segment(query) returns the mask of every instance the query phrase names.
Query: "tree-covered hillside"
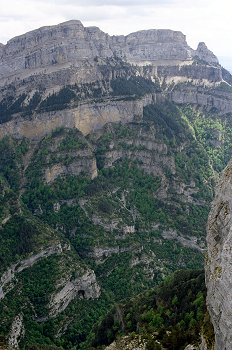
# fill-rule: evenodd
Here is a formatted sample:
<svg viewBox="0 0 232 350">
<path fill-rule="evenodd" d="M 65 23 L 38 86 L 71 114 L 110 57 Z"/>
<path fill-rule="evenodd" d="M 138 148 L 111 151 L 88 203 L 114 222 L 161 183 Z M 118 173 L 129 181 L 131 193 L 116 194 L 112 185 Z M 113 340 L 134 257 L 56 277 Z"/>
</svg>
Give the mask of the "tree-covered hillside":
<svg viewBox="0 0 232 350">
<path fill-rule="evenodd" d="M 185 268 L 192 269 L 203 268 L 205 245 L 205 228 L 214 184 L 218 173 L 225 165 L 231 154 L 232 129 L 229 115 L 222 118 L 215 113 L 205 113 L 194 109 L 188 105 L 178 106 L 168 101 L 145 106 L 142 118 L 129 123 L 108 123 L 104 128 L 86 136 L 76 129 L 59 128 L 39 141 L 6 137 L 0 141 L 0 158 L 1 184 L 0 215 L 1 219 L 0 238 L 1 279 L 0 310 L 1 314 L 0 335 L 13 342 L 11 334 L 16 320 L 20 320 L 19 343 L 21 349 L 88 349 L 92 326 L 116 303 L 124 301 L 157 285 L 173 271 Z M 195 323 L 202 319 L 198 306 L 203 308 L 202 287 L 186 303 L 196 306 L 196 312 L 187 320 L 186 315 L 174 316 L 171 321 L 161 312 L 145 310 L 142 314 L 143 332 L 149 333 L 148 329 L 156 323 L 165 328 L 171 322 L 173 331 L 188 329 L 183 345 L 187 342 L 188 331 L 191 339 L 197 339 Z M 135 331 L 132 324 L 135 320 L 128 316 L 125 334 Z M 179 311 L 179 301 L 173 296 L 172 307 Z M 181 273 L 174 278 L 177 284 Z"/>
<path fill-rule="evenodd" d="M 210 322 L 205 303 L 206 291 L 204 279 L 204 270 L 181 270 L 177 271 L 156 288 L 139 295 L 125 303 L 116 305 L 95 328 L 90 343 L 90 347 L 101 349 L 114 342 L 115 346 L 111 349 L 118 349 L 129 348 L 137 345 L 147 350 L 154 350 L 169 349 L 176 350 L 185 349 L 189 344 L 197 346 L 201 341 L 202 335 L 206 342 L 208 349 L 211 349 L 214 343 L 214 337 L 213 328 Z"/>
</svg>

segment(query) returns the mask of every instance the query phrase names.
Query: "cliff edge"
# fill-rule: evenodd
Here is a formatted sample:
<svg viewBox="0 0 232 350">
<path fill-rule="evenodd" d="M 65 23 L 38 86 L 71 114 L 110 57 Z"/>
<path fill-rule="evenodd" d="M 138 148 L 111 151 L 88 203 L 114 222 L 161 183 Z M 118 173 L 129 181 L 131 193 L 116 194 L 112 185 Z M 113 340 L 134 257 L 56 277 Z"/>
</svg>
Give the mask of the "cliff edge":
<svg viewBox="0 0 232 350">
<path fill-rule="evenodd" d="M 216 344 L 215 345 L 215 350 L 232 350 L 232 257 L 231 253 L 232 249 L 232 162 L 230 162 L 222 174 L 216 190 L 216 194 L 209 217 L 207 237 L 208 253 L 206 265 L 206 282 L 208 291 L 207 298 L 208 307 L 214 327 Z"/>
</svg>

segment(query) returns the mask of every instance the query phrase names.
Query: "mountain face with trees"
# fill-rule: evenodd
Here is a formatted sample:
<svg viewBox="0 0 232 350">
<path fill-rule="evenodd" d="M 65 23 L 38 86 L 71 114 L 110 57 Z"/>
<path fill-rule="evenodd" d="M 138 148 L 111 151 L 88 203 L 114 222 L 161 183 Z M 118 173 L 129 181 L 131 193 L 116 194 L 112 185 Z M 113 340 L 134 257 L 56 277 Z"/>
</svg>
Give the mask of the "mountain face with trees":
<svg viewBox="0 0 232 350">
<path fill-rule="evenodd" d="M 151 30 L 134 33 L 127 36 L 110 36 L 94 27 L 86 28 L 78 21 L 70 21 L 57 26 L 41 28 L 12 39 L 0 48 L 0 272 L 0 341 L 7 346 L 22 349 L 86 349 L 109 346 L 117 337 L 122 336 L 121 342 L 132 342 L 135 350 L 138 339 L 143 339 L 143 349 L 181 349 L 203 343 L 206 349 L 211 349 L 213 342 L 212 330 L 205 307 L 205 288 L 201 273 L 191 270 L 203 268 L 206 245 L 206 224 L 215 182 L 231 156 L 232 126 L 232 76 L 221 66 L 213 53 L 201 42 L 196 51 L 188 47 L 184 34 L 167 30 Z M 190 270 L 180 272 L 157 288 L 174 270 Z M 182 301 L 180 290 L 184 284 L 188 296 Z M 136 313 L 133 298 L 141 305 Z M 179 332 L 184 332 L 187 337 L 179 337 Z M 174 294 L 169 295 L 168 288 L 172 288 Z"/>
</svg>

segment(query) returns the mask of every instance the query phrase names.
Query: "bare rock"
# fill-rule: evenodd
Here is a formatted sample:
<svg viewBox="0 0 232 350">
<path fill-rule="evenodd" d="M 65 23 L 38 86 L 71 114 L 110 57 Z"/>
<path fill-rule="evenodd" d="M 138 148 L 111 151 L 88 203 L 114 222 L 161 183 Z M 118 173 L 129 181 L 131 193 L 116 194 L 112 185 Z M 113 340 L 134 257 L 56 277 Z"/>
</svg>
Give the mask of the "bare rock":
<svg viewBox="0 0 232 350">
<path fill-rule="evenodd" d="M 127 37 L 122 36 L 118 37 L 113 35 L 112 39 L 113 45 L 116 53 L 124 58 L 128 61 L 132 63 L 153 62 L 162 63 L 166 62 L 166 64 L 177 60 L 182 61 L 191 59 L 193 51 L 187 44 L 185 35 L 178 31 L 166 30 L 158 29 L 152 29 L 150 30 L 145 30 L 132 33 L 126 36 Z"/>
<path fill-rule="evenodd" d="M 146 350 L 146 342 L 143 340 L 142 340 L 140 336 L 136 336 L 133 340 L 132 338 L 128 336 L 123 336 L 125 337 L 120 338 L 105 348 L 105 350 Z"/>
<path fill-rule="evenodd" d="M 77 159 L 73 161 L 68 165 L 58 164 L 56 164 L 46 169 L 45 174 L 45 181 L 48 183 L 53 183 L 56 178 L 60 176 L 69 174 L 70 175 L 74 175 L 76 176 L 82 173 L 86 174 L 92 179 L 96 177 L 97 176 L 97 172 L 96 159 L 92 157 L 91 158 L 85 157 L 82 158 L 77 160 Z"/>
<path fill-rule="evenodd" d="M 0 84 L 4 84 L 14 80 L 16 76 L 26 80 L 29 76 L 41 74 L 49 75 L 57 71 L 65 71 L 64 79 L 68 75 L 70 80 L 74 75 L 76 80 L 80 82 L 83 78 L 82 72 L 85 71 L 85 81 L 92 81 L 100 76 L 94 61 L 96 57 L 103 58 L 122 57 L 125 61 L 142 65 L 150 64 L 151 62 L 157 66 L 178 64 L 178 63 L 191 61 L 196 55 L 209 63 L 218 63 L 217 59 L 207 48 L 204 43 L 200 43 L 198 49 L 195 51 L 189 47 L 186 41 L 185 35 L 178 31 L 158 29 L 145 30 L 132 33 L 126 36 L 110 36 L 96 27 L 89 27 L 85 28 L 79 20 L 73 20 L 53 26 L 43 27 L 32 31 L 9 40 L 7 44 L 0 46 L 1 57 L 0 60 Z M 74 69 L 76 73 L 69 75 L 67 72 Z"/>
<path fill-rule="evenodd" d="M 25 331 L 23 323 L 23 316 L 24 315 L 20 314 L 16 316 L 13 321 L 12 324 L 9 336 L 8 337 L 8 344 L 10 348 L 18 349 L 19 347 L 19 343 L 20 339 L 24 336 Z"/>
<path fill-rule="evenodd" d="M 201 343 L 197 345 L 192 345 L 190 344 L 186 346 L 184 350 L 213 350 L 212 348 L 208 348 L 207 345 L 205 338 L 201 335 Z"/>
<path fill-rule="evenodd" d="M 101 102 L 93 104 L 88 103 L 82 104 L 77 108 L 54 112 L 40 113 L 39 117 L 29 120 L 20 117 L 0 125 L 0 138 L 4 137 L 4 135 L 11 135 L 15 137 L 21 137 L 23 136 L 28 138 L 37 140 L 41 138 L 59 127 L 73 128 L 77 128 L 85 135 L 102 128 L 107 122 L 122 122 L 124 123 L 132 121 L 134 117 L 142 117 L 144 107 L 153 102 L 153 96 L 149 95 L 139 100 L 131 101 L 107 101 L 103 103 Z"/>
<path fill-rule="evenodd" d="M 209 50 L 204 42 L 200 42 L 198 45 L 196 52 L 196 56 L 200 59 L 208 63 L 215 64 L 219 64 L 217 57 L 213 54 L 213 52 Z"/>
<path fill-rule="evenodd" d="M 208 221 L 207 237 L 208 253 L 206 265 L 207 304 L 214 328 L 215 334 L 215 350 L 219 350 L 223 349 L 228 350 L 232 350 L 232 163 L 231 161 L 222 174 L 216 190 L 216 194 L 212 206 Z"/>
<path fill-rule="evenodd" d="M 81 298 L 90 299 L 95 299 L 99 298 L 100 294 L 100 287 L 97 282 L 95 274 L 93 270 L 86 270 L 84 274 L 74 279 L 67 280 L 59 291 L 54 293 L 51 297 L 50 306 L 49 304 L 50 312 L 50 316 L 54 316 L 66 309 L 66 308 L 73 299 L 77 297 Z"/>
</svg>

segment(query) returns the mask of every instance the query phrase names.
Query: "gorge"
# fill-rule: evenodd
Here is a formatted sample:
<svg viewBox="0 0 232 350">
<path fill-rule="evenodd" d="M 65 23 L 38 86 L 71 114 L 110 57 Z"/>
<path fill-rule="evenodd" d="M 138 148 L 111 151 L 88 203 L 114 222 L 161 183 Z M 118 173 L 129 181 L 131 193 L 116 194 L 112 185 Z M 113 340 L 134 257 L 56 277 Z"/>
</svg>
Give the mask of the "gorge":
<svg viewBox="0 0 232 350">
<path fill-rule="evenodd" d="M 196 50 L 189 47 L 183 34 L 177 31 L 153 29 L 141 31 L 124 36 L 110 36 L 96 27 L 84 27 L 80 21 L 72 20 L 55 26 L 43 27 L 12 39 L 5 45 L 0 45 L 0 312 L 0 336 L 6 346 L 22 349 L 125 349 L 196 349 L 209 350 L 214 348 L 214 335 L 205 304 L 206 291 L 202 272 L 206 250 L 206 225 L 215 186 L 220 174 L 232 156 L 232 75 L 220 65 L 216 56 L 201 41 Z M 216 337 L 216 350 L 230 349 L 229 319 L 230 303 L 222 303 L 230 288 L 230 234 L 230 164 L 224 172 L 209 219 L 207 273 L 206 284 L 209 289 L 207 301 Z"/>
</svg>

